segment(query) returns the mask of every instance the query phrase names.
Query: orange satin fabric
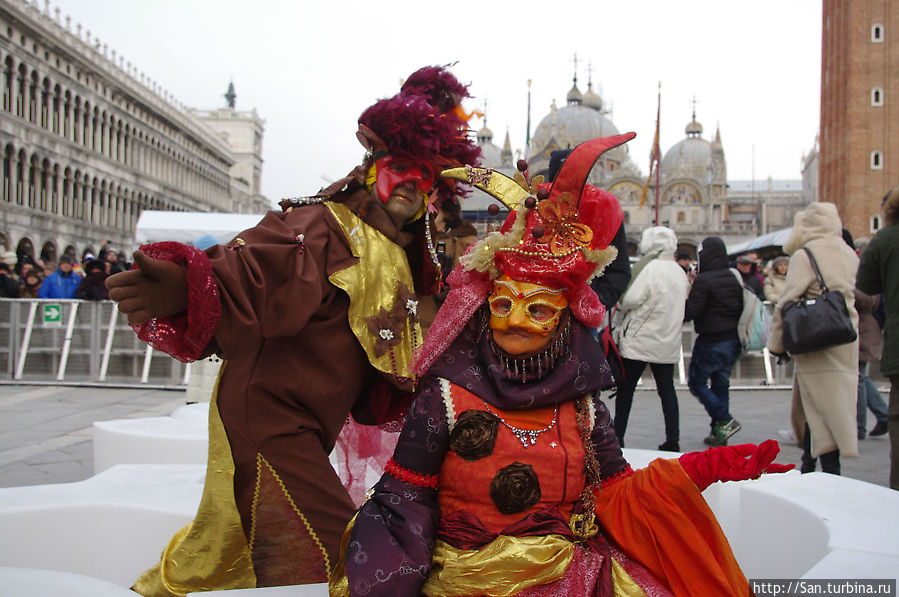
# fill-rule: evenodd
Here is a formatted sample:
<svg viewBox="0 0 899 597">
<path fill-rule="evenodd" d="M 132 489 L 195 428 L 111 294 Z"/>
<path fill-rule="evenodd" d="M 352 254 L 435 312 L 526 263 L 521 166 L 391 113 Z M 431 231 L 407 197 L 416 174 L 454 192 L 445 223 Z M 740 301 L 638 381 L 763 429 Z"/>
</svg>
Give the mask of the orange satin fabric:
<svg viewBox="0 0 899 597">
<path fill-rule="evenodd" d="M 526 517 L 530 513 L 548 506 L 558 506 L 564 517 L 569 516 L 584 487 L 584 447 L 576 426 L 574 400 L 560 404 L 556 424 L 549 430 L 540 434 L 534 445 L 523 448 L 520 440 L 505 425 L 499 424 L 493 454 L 475 461 L 465 461 L 452 450 L 448 451 L 440 473 L 439 505 L 443 517 L 460 509 L 476 515 L 489 530 L 496 533 Z M 532 466 L 539 479 L 541 498 L 535 505 L 524 511 L 508 515 L 502 514 L 490 499 L 490 485 L 498 470 L 514 461 Z M 503 411 L 491 405 L 490 411 L 502 417 L 512 425 L 520 429 L 543 429 L 552 422 L 553 406 L 515 411 Z M 453 407 L 456 417 L 467 410 L 487 410 L 482 400 L 464 389 L 453 384 L 451 388 Z"/>
<path fill-rule="evenodd" d="M 607 533 L 623 551 L 647 568 L 679 597 L 688 597 L 697 595 L 746 596 L 751 595 L 748 582 L 739 567 L 728 542 L 711 511 L 700 493 L 676 460 L 657 459 L 628 478 L 603 489 L 596 496 L 597 517 Z"/>
</svg>

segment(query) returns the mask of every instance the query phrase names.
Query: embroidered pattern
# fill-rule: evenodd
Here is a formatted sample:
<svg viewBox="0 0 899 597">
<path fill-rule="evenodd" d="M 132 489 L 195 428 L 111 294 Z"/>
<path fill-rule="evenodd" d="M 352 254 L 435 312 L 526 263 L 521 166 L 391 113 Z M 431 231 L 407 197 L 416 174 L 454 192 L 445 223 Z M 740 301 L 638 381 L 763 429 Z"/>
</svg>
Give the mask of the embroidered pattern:
<svg viewBox="0 0 899 597">
<path fill-rule="evenodd" d="M 439 378 L 439 381 L 441 389 L 441 395 L 446 409 L 446 413 L 449 432 L 452 433 L 456 422 L 456 415 L 451 394 L 451 384 L 446 378 Z"/>
<path fill-rule="evenodd" d="M 489 184 L 493 171 L 492 169 L 477 169 L 469 165 L 465 165 L 465 170 L 468 178 L 468 182 L 473 185 L 480 185 L 487 187 Z"/>
<path fill-rule="evenodd" d="M 593 231 L 589 226 L 577 222 L 578 214 L 574 196 L 568 192 L 564 192 L 556 199 L 545 200 L 538 203 L 537 210 L 545 226 L 546 240 L 552 253 L 558 255 L 566 253 L 573 249 L 588 248 L 593 238 Z"/>
</svg>

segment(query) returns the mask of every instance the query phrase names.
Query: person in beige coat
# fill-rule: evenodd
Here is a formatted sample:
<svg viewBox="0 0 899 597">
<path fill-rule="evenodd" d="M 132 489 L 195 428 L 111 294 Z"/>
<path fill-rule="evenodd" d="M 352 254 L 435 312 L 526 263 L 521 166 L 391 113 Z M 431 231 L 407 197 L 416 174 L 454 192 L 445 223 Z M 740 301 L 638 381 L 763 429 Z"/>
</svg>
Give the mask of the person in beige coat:
<svg viewBox="0 0 899 597">
<path fill-rule="evenodd" d="M 764 300 L 769 302 L 775 305 L 783 289 L 789 265 L 789 258 L 785 256 L 779 256 L 773 260 L 770 271 L 763 284 Z"/>
<path fill-rule="evenodd" d="M 795 367 L 791 420 L 795 434 L 804 450 L 801 472 L 814 472 L 818 456 L 824 472 L 840 474 L 840 457 L 858 457 L 856 416 L 858 341 L 813 352 L 794 355 Z M 842 225 L 835 206 L 830 203 L 813 203 L 795 215 L 792 235 L 782 249 L 792 256 L 784 285 L 777 302 L 767 347 L 774 354 L 784 354 L 782 307 L 786 302 L 820 295 L 821 291 L 808 257 L 803 248 L 807 248 L 813 253 L 828 289 L 842 293 L 846 301 L 850 317 L 857 330 L 858 317 L 854 304 L 854 287 L 859 260 L 855 253 L 844 241 L 841 234 Z"/>
</svg>

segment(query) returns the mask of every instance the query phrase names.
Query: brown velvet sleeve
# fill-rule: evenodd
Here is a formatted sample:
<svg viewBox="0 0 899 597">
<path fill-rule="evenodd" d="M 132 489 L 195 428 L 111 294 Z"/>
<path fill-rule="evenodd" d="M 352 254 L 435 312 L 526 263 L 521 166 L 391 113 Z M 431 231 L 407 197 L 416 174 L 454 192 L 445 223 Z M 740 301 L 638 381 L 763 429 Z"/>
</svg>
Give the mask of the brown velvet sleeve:
<svg viewBox="0 0 899 597">
<path fill-rule="evenodd" d="M 327 275 L 355 262 L 346 244 L 343 234 L 324 205 L 309 205 L 284 213 L 269 212 L 255 227 L 242 232 L 227 246 L 218 245 L 207 250 L 221 297 L 222 312 L 214 339 L 217 351 L 225 359 L 230 360 L 255 352 L 264 339 L 295 336 L 300 333 L 323 304 L 333 300 L 338 290 L 329 283 Z"/>
</svg>

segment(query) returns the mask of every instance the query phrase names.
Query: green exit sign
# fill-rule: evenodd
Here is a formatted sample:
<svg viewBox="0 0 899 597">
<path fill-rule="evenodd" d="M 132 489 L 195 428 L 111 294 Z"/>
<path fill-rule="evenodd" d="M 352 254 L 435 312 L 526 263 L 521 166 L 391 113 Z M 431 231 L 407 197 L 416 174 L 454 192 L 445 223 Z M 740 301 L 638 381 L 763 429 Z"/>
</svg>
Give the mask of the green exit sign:
<svg viewBox="0 0 899 597">
<path fill-rule="evenodd" d="M 52 327 L 61 326 L 62 310 L 61 304 L 55 303 L 48 303 L 43 305 L 43 325 L 45 326 Z"/>
</svg>

